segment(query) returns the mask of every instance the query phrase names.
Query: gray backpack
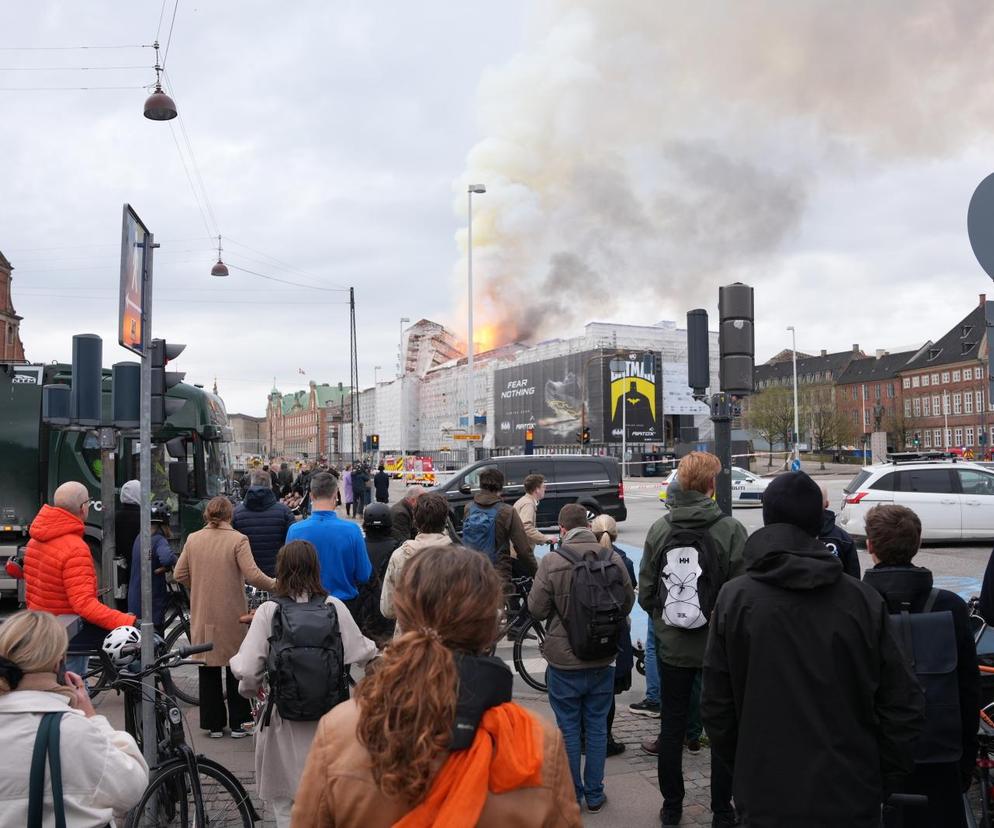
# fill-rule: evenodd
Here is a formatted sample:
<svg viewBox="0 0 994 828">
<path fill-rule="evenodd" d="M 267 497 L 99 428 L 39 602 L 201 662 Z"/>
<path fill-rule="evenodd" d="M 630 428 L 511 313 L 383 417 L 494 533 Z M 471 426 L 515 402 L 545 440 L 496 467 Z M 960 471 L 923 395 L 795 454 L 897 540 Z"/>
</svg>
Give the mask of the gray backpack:
<svg viewBox="0 0 994 828">
<path fill-rule="evenodd" d="M 593 661 L 614 657 L 617 653 L 619 631 L 627 622 L 627 615 L 624 610 L 627 594 L 625 583 L 628 577 L 622 566 L 612 560 L 613 550 L 601 548 L 593 558 L 583 555 L 566 546 L 561 546 L 555 551 L 570 563 L 573 569 L 569 603 L 565 615 L 558 613 L 566 631 L 571 649 L 578 659 Z"/>
</svg>

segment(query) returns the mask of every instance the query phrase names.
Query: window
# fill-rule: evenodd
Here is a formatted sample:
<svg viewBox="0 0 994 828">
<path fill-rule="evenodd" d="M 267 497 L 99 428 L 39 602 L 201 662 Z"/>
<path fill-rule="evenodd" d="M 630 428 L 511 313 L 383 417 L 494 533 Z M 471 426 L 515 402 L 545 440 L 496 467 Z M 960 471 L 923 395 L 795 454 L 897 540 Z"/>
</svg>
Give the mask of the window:
<svg viewBox="0 0 994 828">
<path fill-rule="evenodd" d="M 974 437 L 974 428 L 971 426 L 965 428 L 965 446 L 975 446 Z"/>
<path fill-rule="evenodd" d="M 944 428 L 944 445 L 947 449 L 952 446 L 952 429 L 948 428 Z"/>
<path fill-rule="evenodd" d="M 994 475 L 970 469 L 958 469 L 957 472 L 961 488 L 963 494 L 972 495 L 981 495 L 994 496 Z"/>
<path fill-rule="evenodd" d="M 864 427 L 869 427 L 869 417 L 870 413 L 868 409 L 863 409 L 863 423 Z"/>
<path fill-rule="evenodd" d="M 952 382 L 961 382 L 961 374 L 959 370 L 952 371 Z"/>
<path fill-rule="evenodd" d="M 983 367 L 978 367 L 974 369 L 974 377 L 977 381 L 983 379 Z"/>
<path fill-rule="evenodd" d="M 857 386 L 853 385 L 851 388 L 851 397 L 853 401 L 857 400 Z"/>
<path fill-rule="evenodd" d="M 930 404 L 932 400 L 927 396 L 922 399 L 922 412 L 925 417 L 931 416 Z"/>
<path fill-rule="evenodd" d="M 908 377 L 904 377 L 902 381 L 902 387 L 907 390 L 910 386 L 910 380 Z"/>
<path fill-rule="evenodd" d="M 962 413 L 962 397 L 961 393 L 954 393 L 952 396 L 952 413 L 957 415 Z"/>
<path fill-rule="evenodd" d="M 854 426 L 858 426 L 858 413 L 860 413 L 856 410 L 852 410 L 852 417 L 854 425 Z"/>
<path fill-rule="evenodd" d="M 938 416 L 942 414 L 941 401 L 941 397 L 935 394 L 932 398 L 932 410 L 935 416 Z"/>
<path fill-rule="evenodd" d="M 983 390 L 979 390 L 975 392 L 975 405 L 977 413 L 981 413 L 983 410 Z"/>
<path fill-rule="evenodd" d="M 605 466 L 598 462 L 584 461 L 576 462 L 556 462 L 555 467 L 555 482 L 560 483 L 595 482 L 608 483 L 608 474 Z"/>
<path fill-rule="evenodd" d="M 963 445 L 963 431 L 962 427 L 957 427 L 954 431 L 954 446 L 959 447 Z"/>
<path fill-rule="evenodd" d="M 972 369 L 963 369 L 962 375 L 963 381 L 971 381 L 973 378 L 973 374 Z"/>
<path fill-rule="evenodd" d="M 964 393 L 964 413 L 969 414 L 973 414 L 973 395 L 968 391 Z"/>
<path fill-rule="evenodd" d="M 894 491 L 898 475 L 898 472 L 890 472 L 880 477 L 878 480 L 871 484 L 868 488 L 872 490 L 883 491 Z"/>
<path fill-rule="evenodd" d="M 916 375 L 911 378 L 911 386 L 914 388 L 918 388 L 920 384 L 920 377 Z"/>
<path fill-rule="evenodd" d="M 911 417 L 911 401 L 908 399 L 904 399 L 904 413 L 905 417 Z"/>
<path fill-rule="evenodd" d="M 903 470 L 898 473 L 898 481 L 895 490 L 905 492 L 932 493 L 951 493 L 954 489 L 953 480 L 949 469 L 920 469 L 918 470 Z"/>
<path fill-rule="evenodd" d="M 935 448 L 942 448 L 942 433 L 941 429 L 935 429 L 933 432 L 933 442 Z"/>
<path fill-rule="evenodd" d="M 917 418 L 921 416 L 921 402 L 920 398 L 913 398 L 913 416 Z"/>
<path fill-rule="evenodd" d="M 881 398 L 881 388 L 879 383 L 874 385 L 874 392 L 875 398 L 878 402 Z"/>
<path fill-rule="evenodd" d="M 894 399 L 895 395 L 895 383 L 889 383 L 888 387 L 888 391 L 887 395 L 889 399 Z"/>
<path fill-rule="evenodd" d="M 949 382 L 950 380 L 950 374 L 947 370 L 946 372 L 942 372 L 941 379 L 942 383 L 945 384 Z"/>
<path fill-rule="evenodd" d="M 932 432 L 929 430 L 925 430 L 923 437 L 923 444 L 924 448 L 931 448 L 931 438 Z"/>
<path fill-rule="evenodd" d="M 925 387 L 929 385 L 929 376 L 930 375 L 926 374 L 921 376 L 921 384 L 924 388 Z"/>
<path fill-rule="evenodd" d="M 931 375 L 931 383 L 933 386 L 939 384 L 939 375 L 938 373 L 934 373 L 932 374 Z"/>
</svg>

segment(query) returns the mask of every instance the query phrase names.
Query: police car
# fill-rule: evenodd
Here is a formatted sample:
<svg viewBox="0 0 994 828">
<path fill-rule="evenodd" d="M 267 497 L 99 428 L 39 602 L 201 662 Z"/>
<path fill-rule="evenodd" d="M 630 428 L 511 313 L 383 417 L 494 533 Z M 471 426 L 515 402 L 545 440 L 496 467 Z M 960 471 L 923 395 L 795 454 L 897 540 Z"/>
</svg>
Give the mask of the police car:
<svg viewBox="0 0 994 828">
<path fill-rule="evenodd" d="M 732 467 L 732 503 L 733 507 L 761 506 L 762 495 L 769 483 L 768 479 L 762 478 L 744 469 L 737 467 Z M 659 499 L 665 504 L 670 483 L 675 479 L 677 472 L 675 468 L 662 484 L 659 494 Z"/>
</svg>

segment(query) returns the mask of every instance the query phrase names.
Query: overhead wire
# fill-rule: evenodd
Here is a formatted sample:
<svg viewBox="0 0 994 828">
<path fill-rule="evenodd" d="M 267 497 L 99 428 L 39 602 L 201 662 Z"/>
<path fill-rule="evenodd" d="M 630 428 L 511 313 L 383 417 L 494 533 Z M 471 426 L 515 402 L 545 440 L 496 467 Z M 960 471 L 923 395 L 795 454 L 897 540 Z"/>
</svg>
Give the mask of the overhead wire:
<svg viewBox="0 0 994 828">
<path fill-rule="evenodd" d="M 111 90 L 126 90 L 147 89 L 150 85 L 138 85 L 134 86 L 93 86 L 71 87 L 66 86 L 58 87 L 0 87 L 0 91 L 88 91 Z"/>
<path fill-rule="evenodd" d="M 342 287 L 327 287 L 307 285 L 278 278 L 232 264 L 229 262 L 227 267 L 243 272 L 268 280 L 296 287 L 327 292 L 346 292 L 350 289 Z"/>
<path fill-rule="evenodd" d="M 101 71 L 124 70 L 147 70 L 148 66 L 139 66 L 108 66 L 86 67 L 59 66 L 57 67 L 0 67 L 0 71 Z"/>
<path fill-rule="evenodd" d="M 168 35 L 162 63 L 163 71 L 165 68 L 166 62 L 167 60 L 177 12 L 179 0 L 174 0 L 174 7 Z M 161 25 L 161 18 L 160 20 L 160 27 Z"/>
<path fill-rule="evenodd" d="M 129 44 L 127 45 L 90 45 L 68 46 L 0 46 L 0 51 L 59 51 L 82 50 L 120 49 L 139 48 L 152 48 L 152 44 Z"/>
</svg>

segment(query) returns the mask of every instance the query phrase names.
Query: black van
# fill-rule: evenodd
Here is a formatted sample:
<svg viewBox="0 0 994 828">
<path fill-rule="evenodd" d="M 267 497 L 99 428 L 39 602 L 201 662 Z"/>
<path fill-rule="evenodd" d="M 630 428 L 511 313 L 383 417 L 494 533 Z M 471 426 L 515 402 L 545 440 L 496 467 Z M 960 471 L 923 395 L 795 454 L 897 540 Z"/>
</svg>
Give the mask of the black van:
<svg viewBox="0 0 994 828">
<path fill-rule="evenodd" d="M 464 508 L 479 490 L 479 473 L 483 468 L 496 467 L 501 471 L 505 481 L 502 499 L 511 505 L 524 494 L 523 480 L 530 474 L 542 474 L 545 479 L 545 496 L 538 506 L 537 525 L 539 529 L 556 529 L 559 510 L 568 503 L 578 503 L 586 507 L 591 518 L 602 513 L 610 515 L 618 522 L 625 521 L 627 514 L 619 463 L 615 458 L 586 455 L 511 455 L 491 458 L 479 461 L 460 470 L 448 481 L 431 490 L 442 494 L 447 498 L 456 530 L 460 532 Z"/>
</svg>

